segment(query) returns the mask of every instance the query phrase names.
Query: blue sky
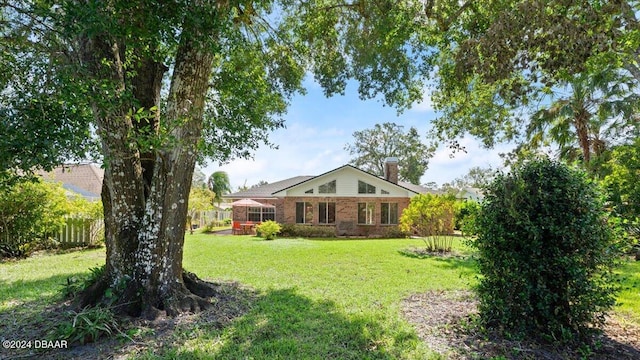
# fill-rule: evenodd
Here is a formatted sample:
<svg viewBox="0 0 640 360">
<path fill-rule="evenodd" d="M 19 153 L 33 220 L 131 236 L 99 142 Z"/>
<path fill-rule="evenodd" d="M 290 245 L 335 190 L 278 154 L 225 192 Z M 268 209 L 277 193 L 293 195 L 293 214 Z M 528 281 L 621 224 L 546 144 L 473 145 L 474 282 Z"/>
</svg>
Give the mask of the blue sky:
<svg viewBox="0 0 640 360">
<path fill-rule="evenodd" d="M 300 175 L 318 175 L 349 163 L 351 157 L 344 148 L 346 144 L 354 142 L 352 132 L 372 128 L 376 123 L 391 122 L 404 126 L 406 131 L 411 126 L 416 127 L 425 143 L 431 142 L 426 137 L 431 121 L 437 116 L 432 107 L 427 94 L 422 102 L 398 116 L 396 109 L 384 106 L 379 100 L 362 101 L 358 97 L 356 86 L 349 86 L 344 96 L 325 97 L 320 87 L 312 81 L 306 81 L 307 94 L 294 97 L 287 113 L 284 117 L 286 128 L 276 130 L 271 135 L 271 141 L 280 148 L 274 149 L 263 146 L 255 152 L 253 160 L 238 159 L 222 166 L 216 163 L 204 167 L 203 172 L 208 176 L 215 171 L 227 171 L 234 191 L 245 183 L 250 187 L 262 180 L 269 183 Z M 499 168 L 502 163 L 497 153 L 507 151 L 508 145 L 491 150 L 482 149 L 477 141 L 471 138 L 464 138 L 460 142 L 467 150 L 467 154 L 459 153 L 452 157 L 449 149 L 441 146 L 430 160 L 428 169 L 421 179 L 421 183 L 434 182 L 441 184 L 466 174 L 471 167 L 475 166 Z"/>
</svg>

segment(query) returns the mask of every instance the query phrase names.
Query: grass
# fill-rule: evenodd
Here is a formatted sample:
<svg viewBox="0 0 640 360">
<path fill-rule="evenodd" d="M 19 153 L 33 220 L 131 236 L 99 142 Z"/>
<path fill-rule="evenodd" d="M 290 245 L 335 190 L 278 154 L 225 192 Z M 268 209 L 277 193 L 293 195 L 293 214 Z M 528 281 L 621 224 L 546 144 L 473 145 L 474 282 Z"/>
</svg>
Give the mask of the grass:
<svg viewBox="0 0 640 360">
<path fill-rule="evenodd" d="M 0 306 L 0 313 L 26 304 L 49 304 L 61 300 L 62 296 L 60 290 L 69 277 L 77 276 L 89 272 L 89 268 L 102 265 L 105 261 L 104 249 L 79 251 L 56 255 L 46 254 L 36 255 L 26 259 L 17 261 L 9 261 L 0 263 Z"/>
<path fill-rule="evenodd" d="M 640 324 L 640 261 L 627 261 L 617 270 L 621 277 L 621 289 L 617 298 L 616 311 L 637 324 Z"/>
<path fill-rule="evenodd" d="M 261 294 L 251 312 L 240 321 L 216 335 L 217 345 L 212 348 L 209 339 L 196 338 L 184 344 L 181 349 L 172 349 L 182 356 L 201 356 L 203 352 L 214 353 L 223 358 L 341 358 L 427 358 L 430 352 L 420 344 L 413 330 L 400 316 L 401 300 L 412 293 L 436 289 L 446 290 L 468 288 L 474 280 L 473 264 L 470 260 L 452 259 L 446 260 L 413 258 L 402 255 L 400 251 L 409 246 L 420 246 L 423 242 L 415 240 L 340 240 L 326 241 L 295 239 L 279 239 L 267 241 L 250 237 L 194 237 L 186 239 L 184 268 L 211 279 L 221 279 L 237 281 L 259 290 Z M 459 246 L 459 251 L 467 251 Z"/>
<path fill-rule="evenodd" d="M 411 294 L 435 290 L 469 289 L 476 281 L 476 274 L 469 250 L 456 241 L 453 247 L 461 256 L 444 259 L 431 257 L 421 258 L 402 254 L 406 248 L 425 246 L 421 240 L 330 240 L 279 239 L 268 241 L 248 236 L 221 236 L 198 234 L 185 237 L 184 267 L 205 279 L 235 281 L 249 288 L 251 298 L 248 312 L 222 328 L 205 321 L 197 321 L 174 332 L 169 341 L 153 346 L 139 348 L 131 357 L 145 359 L 233 359 L 237 358 L 274 359 L 415 359 L 441 358 L 419 342 L 414 330 L 401 316 L 401 301 Z M 87 273 L 90 268 L 104 263 L 104 249 L 56 255 L 44 255 L 20 261 L 0 263 L 0 318 L 12 318 L 13 326 L 0 321 L 0 333 L 14 332 L 36 319 L 47 306 L 61 299 L 58 292 L 67 277 Z M 624 278 L 616 311 L 640 325 L 640 263 L 628 262 L 619 270 Z"/>
</svg>

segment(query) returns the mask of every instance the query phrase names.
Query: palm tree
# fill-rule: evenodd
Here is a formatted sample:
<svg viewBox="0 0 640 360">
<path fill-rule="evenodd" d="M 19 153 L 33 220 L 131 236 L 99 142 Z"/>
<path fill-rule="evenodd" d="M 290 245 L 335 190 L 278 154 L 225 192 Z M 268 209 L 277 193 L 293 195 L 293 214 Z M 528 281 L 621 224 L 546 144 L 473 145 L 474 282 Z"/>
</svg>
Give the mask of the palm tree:
<svg viewBox="0 0 640 360">
<path fill-rule="evenodd" d="M 571 89 L 571 94 L 557 99 L 548 106 L 536 112 L 532 117 L 526 132 L 529 147 L 534 149 L 553 144 L 558 145 L 558 154 L 561 159 L 572 161 L 580 161 L 585 169 L 591 170 L 592 161 L 602 156 L 612 140 L 618 139 L 623 131 L 633 122 L 635 111 L 637 110 L 638 96 L 632 92 L 633 85 L 630 79 L 614 71 L 604 71 L 596 74 L 585 73 L 576 75 L 567 83 L 567 88 Z"/>
<path fill-rule="evenodd" d="M 207 184 L 209 189 L 214 192 L 214 197 L 213 201 L 217 204 L 218 209 L 222 200 L 222 196 L 227 194 L 231 192 L 231 187 L 228 175 L 225 171 L 216 171 L 208 178 Z"/>
</svg>

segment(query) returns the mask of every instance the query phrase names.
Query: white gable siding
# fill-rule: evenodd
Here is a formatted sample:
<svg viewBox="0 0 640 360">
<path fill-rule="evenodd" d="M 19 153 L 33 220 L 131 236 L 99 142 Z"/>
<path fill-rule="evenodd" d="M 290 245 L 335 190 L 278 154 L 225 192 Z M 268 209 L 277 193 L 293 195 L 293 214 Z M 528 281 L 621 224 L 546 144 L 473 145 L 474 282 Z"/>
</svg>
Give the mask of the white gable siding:
<svg viewBox="0 0 640 360">
<path fill-rule="evenodd" d="M 342 167 L 313 179 L 274 194 L 276 196 L 293 196 L 316 197 L 351 197 L 355 196 L 362 197 L 413 197 L 415 193 L 379 178 L 358 170 L 351 167 Z M 358 181 L 360 180 L 376 187 L 376 194 L 358 194 Z M 336 194 L 319 193 L 318 187 L 336 179 Z M 313 194 L 305 192 L 313 188 Z M 389 194 L 382 194 L 380 190 L 385 190 Z"/>
</svg>

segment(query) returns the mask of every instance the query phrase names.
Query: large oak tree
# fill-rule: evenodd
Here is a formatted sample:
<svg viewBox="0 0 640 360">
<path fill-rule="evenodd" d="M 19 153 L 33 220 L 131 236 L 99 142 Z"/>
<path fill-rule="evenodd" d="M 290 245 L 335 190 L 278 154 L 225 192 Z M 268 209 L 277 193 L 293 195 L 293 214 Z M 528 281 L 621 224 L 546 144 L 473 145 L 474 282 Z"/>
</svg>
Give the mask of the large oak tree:
<svg viewBox="0 0 640 360">
<path fill-rule="evenodd" d="M 372 128 L 353 132 L 353 143 L 345 145 L 345 149 L 354 157 L 351 161 L 353 165 L 378 176 L 383 176 L 386 159 L 390 157 L 396 157 L 399 161 L 399 179 L 415 184 L 420 184 L 420 179 L 428 167 L 429 158 L 433 155 L 434 148 L 422 142 L 416 127 L 410 127 L 408 131 L 404 132 L 404 126 L 389 122 L 377 124 Z"/>
<path fill-rule="evenodd" d="M 233 1 L 181 0 L 163 1 L 137 0 L 0 0 L 0 165 L 3 170 L 50 168 L 61 162 L 94 154 L 104 163 L 105 175 L 102 193 L 105 219 L 106 273 L 83 297 L 84 305 L 99 303 L 108 287 L 124 289 L 118 296 L 118 308 L 132 315 L 154 316 L 159 310 L 171 315 L 212 306 L 205 298 L 215 294 L 209 285 L 183 270 L 182 259 L 188 198 L 195 162 L 206 157 L 222 162 L 236 156 L 250 156 L 250 151 L 268 140 L 268 131 L 283 125 L 280 115 L 285 112 L 290 95 L 300 91 L 305 74 L 312 74 L 328 95 L 344 93 L 348 81 L 355 78 L 361 98 L 375 98 L 402 109 L 421 98 L 420 76 L 428 69 L 418 60 L 428 49 L 415 30 L 422 4 L 390 1 Z"/>
</svg>

